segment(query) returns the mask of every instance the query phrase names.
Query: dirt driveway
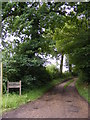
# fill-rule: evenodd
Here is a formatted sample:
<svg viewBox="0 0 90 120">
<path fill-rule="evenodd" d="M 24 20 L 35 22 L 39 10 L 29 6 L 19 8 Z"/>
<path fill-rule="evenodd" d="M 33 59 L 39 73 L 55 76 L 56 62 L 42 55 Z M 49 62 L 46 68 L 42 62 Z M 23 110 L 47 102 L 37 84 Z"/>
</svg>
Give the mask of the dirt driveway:
<svg viewBox="0 0 90 120">
<path fill-rule="evenodd" d="M 81 98 L 77 92 L 77 91 L 74 86 L 75 82 L 71 83 L 65 90 L 64 87 L 64 86 L 66 83 L 67 82 L 63 83 L 59 85 L 58 85 L 44 95 L 44 96 L 37 100 L 32 102 L 26 103 L 28 104 L 23 105 L 17 109 L 11 111 L 4 114 L 3 117 L 4 118 L 88 118 L 88 104 L 85 100 Z"/>
</svg>

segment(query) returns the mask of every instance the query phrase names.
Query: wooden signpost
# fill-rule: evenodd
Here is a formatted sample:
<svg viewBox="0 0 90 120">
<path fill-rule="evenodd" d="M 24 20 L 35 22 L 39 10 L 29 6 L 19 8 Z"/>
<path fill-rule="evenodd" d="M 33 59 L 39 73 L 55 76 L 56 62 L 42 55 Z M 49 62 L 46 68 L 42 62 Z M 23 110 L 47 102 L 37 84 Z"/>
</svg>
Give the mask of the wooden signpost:
<svg viewBox="0 0 90 120">
<path fill-rule="evenodd" d="M 2 89 L 3 77 L 3 65 L 1 61 L 1 79 L 0 83 L 1 81 L 0 85 L 0 89 L 1 97 L 3 92 Z"/>
<path fill-rule="evenodd" d="M 3 65 L 1 61 L 0 64 L 0 120 L 2 119 L 2 96 L 3 92 L 2 89 L 3 77 Z"/>
<path fill-rule="evenodd" d="M 19 93 L 21 96 L 21 81 L 17 82 L 11 82 L 7 81 L 7 91 L 9 94 L 9 89 L 12 88 L 19 88 Z"/>
</svg>

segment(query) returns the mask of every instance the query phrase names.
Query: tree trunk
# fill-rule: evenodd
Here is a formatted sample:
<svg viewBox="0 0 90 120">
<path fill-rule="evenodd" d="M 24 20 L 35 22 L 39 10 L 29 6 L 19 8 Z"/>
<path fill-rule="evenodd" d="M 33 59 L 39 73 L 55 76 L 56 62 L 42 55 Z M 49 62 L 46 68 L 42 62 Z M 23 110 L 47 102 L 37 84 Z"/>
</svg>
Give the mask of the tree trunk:
<svg viewBox="0 0 90 120">
<path fill-rule="evenodd" d="M 72 64 L 70 62 L 70 58 L 68 58 L 69 66 L 69 73 L 72 73 Z"/>
<path fill-rule="evenodd" d="M 69 63 L 69 72 L 72 73 L 72 64 Z"/>
<path fill-rule="evenodd" d="M 64 55 L 62 53 L 61 57 L 61 61 L 60 68 L 60 73 L 62 76 L 63 64 L 63 59 Z"/>
</svg>

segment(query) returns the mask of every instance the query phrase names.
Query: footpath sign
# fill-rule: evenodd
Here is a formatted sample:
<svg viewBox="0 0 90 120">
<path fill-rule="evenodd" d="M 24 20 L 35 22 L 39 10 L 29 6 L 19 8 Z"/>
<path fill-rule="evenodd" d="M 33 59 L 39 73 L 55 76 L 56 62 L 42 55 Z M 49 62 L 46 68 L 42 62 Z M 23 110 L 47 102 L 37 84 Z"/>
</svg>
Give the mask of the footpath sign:
<svg viewBox="0 0 90 120">
<path fill-rule="evenodd" d="M 9 89 L 12 88 L 19 88 L 19 95 L 21 95 L 21 81 L 17 82 L 11 82 L 7 81 L 7 93 L 9 93 Z"/>
</svg>

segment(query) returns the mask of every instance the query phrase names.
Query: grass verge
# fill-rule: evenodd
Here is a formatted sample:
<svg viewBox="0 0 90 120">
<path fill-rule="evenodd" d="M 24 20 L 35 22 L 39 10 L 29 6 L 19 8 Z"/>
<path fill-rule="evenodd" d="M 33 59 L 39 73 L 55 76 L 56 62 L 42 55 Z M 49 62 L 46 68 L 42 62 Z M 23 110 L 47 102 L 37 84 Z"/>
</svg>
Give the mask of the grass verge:
<svg viewBox="0 0 90 120">
<path fill-rule="evenodd" d="M 64 85 L 64 89 L 70 85 L 74 80 L 73 79 L 69 81 Z"/>
<path fill-rule="evenodd" d="M 17 108 L 21 105 L 26 103 L 30 101 L 33 101 L 39 98 L 46 92 L 54 86 L 64 81 L 66 79 L 64 78 L 58 78 L 60 79 L 55 79 L 51 81 L 51 82 L 46 85 L 39 88 L 34 89 L 32 90 L 24 91 L 20 97 L 19 95 L 14 93 L 12 94 L 8 93 L 10 94 L 4 94 L 2 98 L 3 102 L 2 103 L 2 110 L 3 112 L 8 111 L 8 110 Z"/>
<path fill-rule="evenodd" d="M 76 82 L 76 86 L 75 84 L 77 91 L 78 89 L 79 94 L 86 100 L 87 100 L 90 105 L 90 95 L 89 94 L 90 84 L 86 83 L 83 82 L 78 79 Z"/>
</svg>

